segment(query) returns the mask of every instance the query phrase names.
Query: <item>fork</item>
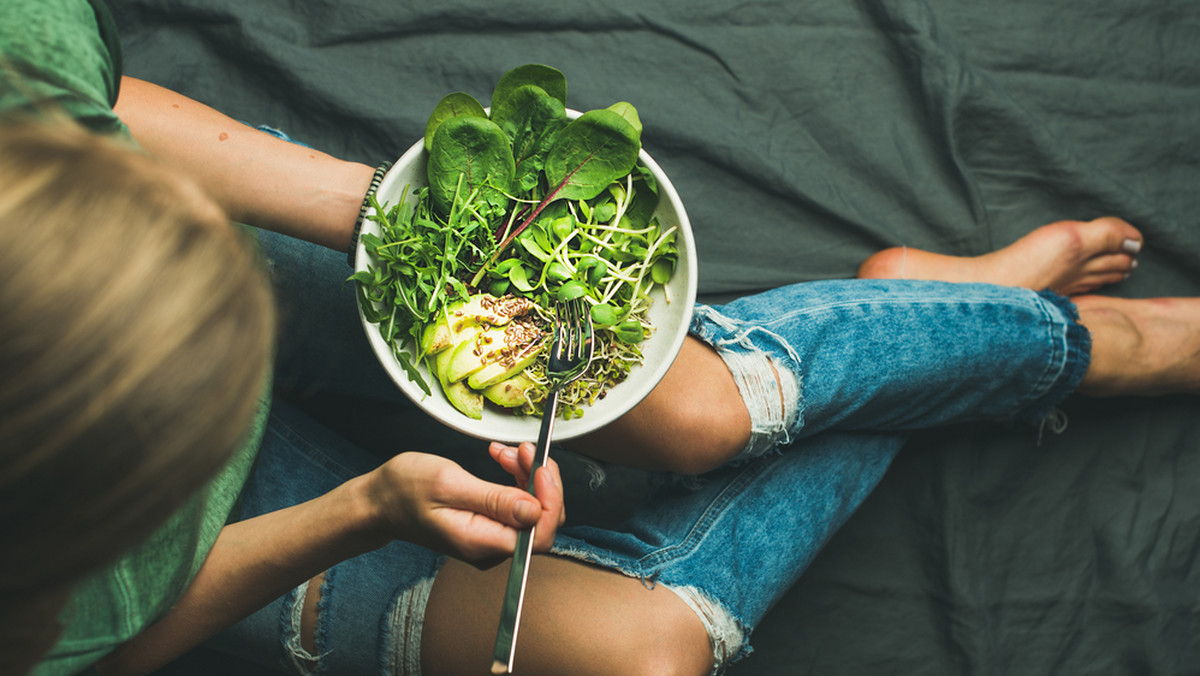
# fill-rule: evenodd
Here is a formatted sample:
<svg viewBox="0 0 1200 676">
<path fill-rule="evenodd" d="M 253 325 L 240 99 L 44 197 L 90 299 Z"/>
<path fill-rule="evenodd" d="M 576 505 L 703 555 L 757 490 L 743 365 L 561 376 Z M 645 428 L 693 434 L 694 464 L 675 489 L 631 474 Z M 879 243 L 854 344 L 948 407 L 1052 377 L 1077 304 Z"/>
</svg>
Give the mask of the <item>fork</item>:
<svg viewBox="0 0 1200 676">
<path fill-rule="evenodd" d="M 586 371 L 594 356 L 594 337 L 590 313 L 583 298 L 578 298 L 558 304 L 552 345 L 546 372 L 549 386 L 534 458 L 527 487 L 530 493 L 534 492 L 533 476 L 548 460 L 551 437 L 557 412 L 559 392 L 568 384 L 577 379 Z M 532 552 L 536 527 L 518 532 L 518 539 L 510 570 L 494 649 L 492 674 L 512 674 L 516 642 L 528 575 L 528 565 Z"/>
</svg>

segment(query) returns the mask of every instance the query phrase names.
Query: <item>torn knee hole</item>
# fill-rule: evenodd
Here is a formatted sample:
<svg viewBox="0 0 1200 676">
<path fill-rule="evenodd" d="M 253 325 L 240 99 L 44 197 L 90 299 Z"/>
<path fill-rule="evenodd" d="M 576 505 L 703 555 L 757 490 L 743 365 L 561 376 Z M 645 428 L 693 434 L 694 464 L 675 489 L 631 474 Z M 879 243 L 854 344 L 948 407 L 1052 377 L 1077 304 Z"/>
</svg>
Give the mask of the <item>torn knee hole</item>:
<svg viewBox="0 0 1200 676">
<path fill-rule="evenodd" d="M 325 579 L 325 573 L 322 572 L 310 580 L 305 591 L 300 619 L 300 638 L 302 647 L 311 655 L 316 655 L 318 651 L 316 637 L 316 631 L 319 615 L 319 611 L 322 589 Z"/>
<path fill-rule="evenodd" d="M 322 573 L 296 588 L 290 610 L 290 631 L 284 638 L 287 659 L 298 673 L 304 675 L 317 673 L 319 660 L 322 656 L 318 639 L 318 622 L 326 573 Z"/>
</svg>

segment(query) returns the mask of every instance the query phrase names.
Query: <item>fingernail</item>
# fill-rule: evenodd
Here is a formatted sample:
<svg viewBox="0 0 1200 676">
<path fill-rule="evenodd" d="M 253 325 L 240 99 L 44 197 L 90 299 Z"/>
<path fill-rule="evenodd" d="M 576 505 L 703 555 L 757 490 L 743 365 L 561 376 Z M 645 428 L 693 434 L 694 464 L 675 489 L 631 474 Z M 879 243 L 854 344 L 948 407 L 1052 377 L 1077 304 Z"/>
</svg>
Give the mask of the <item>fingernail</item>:
<svg viewBox="0 0 1200 676">
<path fill-rule="evenodd" d="M 1138 260 L 1134 258 L 1131 262 L 1131 270 L 1134 269 L 1138 268 Z"/>
<path fill-rule="evenodd" d="M 533 503 L 525 500 L 522 500 L 515 505 L 514 513 L 518 520 L 525 523 L 534 522 L 540 517 L 541 508 Z"/>
<path fill-rule="evenodd" d="M 1142 247 L 1142 242 L 1132 239 L 1125 239 L 1122 244 L 1122 250 L 1127 253 L 1132 254 L 1137 254 Z"/>
</svg>

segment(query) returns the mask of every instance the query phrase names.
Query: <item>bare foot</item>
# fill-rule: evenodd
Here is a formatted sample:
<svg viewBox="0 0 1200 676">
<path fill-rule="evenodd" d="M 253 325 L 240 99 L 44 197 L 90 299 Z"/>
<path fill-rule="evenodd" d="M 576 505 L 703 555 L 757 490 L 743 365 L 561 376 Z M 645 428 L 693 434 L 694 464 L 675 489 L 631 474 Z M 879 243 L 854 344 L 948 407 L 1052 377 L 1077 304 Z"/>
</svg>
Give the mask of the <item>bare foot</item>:
<svg viewBox="0 0 1200 676">
<path fill-rule="evenodd" d="M 1191 394 L 1200 393 L 1200 298 L 1128 299 L 1089 295 L 1072 298 L 1079 311 L 1080 321 L 1092 334 L 1092 354 L 1089 369 L 1078 389 L 1080 393 L 1093 396 Z"/>
<path fill-rule="evenodd" d="M 1008 246 L 991 253 L 973 257 L 949 256 L 906 247 L 895 247 L 876 253 L 863 262 L 858 271 L 858 278 L 895 278 L 966 282 L 982 282 L 1042 290 L 1048 288 L 1064 295 L 1082 294 L 1127 278 L 1136 266 L 1136 255 L 1142 244 L 1142 233 L 1123 220 L 1111 216 L 1089 221 L 1062 221 L 1042 226 Z"/>
</svg>

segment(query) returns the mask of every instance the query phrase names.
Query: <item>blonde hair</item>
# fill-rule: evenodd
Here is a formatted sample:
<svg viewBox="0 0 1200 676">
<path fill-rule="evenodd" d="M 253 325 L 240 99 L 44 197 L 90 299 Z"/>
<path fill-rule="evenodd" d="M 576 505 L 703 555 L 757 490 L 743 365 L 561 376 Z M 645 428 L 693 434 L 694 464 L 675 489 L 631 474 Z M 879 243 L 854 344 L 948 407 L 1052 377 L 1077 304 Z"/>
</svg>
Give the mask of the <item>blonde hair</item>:
<svg viewBox="0 0 1200 676">
<path fill-rule="evenodd" d="M 145 537 L 216 473 L 242 440 L 258 406 L 272 352 L 274 317 L 269 285 L 245 238 L 195 184 L 120 140 L 97 137 L 69 124 L 10 120 L 0 123 L 0 552 L 0 606 L 60 589 Z"/>
</svg>

